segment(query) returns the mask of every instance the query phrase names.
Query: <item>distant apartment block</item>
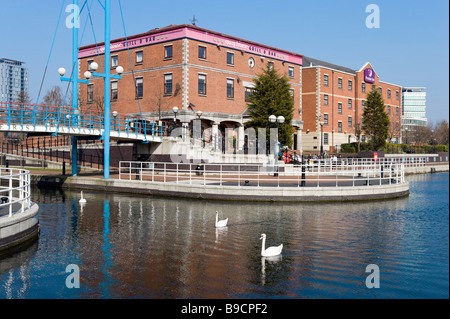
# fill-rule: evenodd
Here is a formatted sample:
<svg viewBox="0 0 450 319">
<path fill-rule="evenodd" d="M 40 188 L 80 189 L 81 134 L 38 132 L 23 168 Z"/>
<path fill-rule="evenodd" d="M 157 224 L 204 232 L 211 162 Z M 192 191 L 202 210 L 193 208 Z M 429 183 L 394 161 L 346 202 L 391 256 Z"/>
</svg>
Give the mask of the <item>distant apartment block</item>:
<svg viewBox="0 0 450 319">
<path fill-rule="evenodd" d="M 0 102 L 7 102 L 5 103 L 15 102 L 18 96 L 19 92 L 24 91 L 28 91 L 28 68 L 24 66 L 24 62 L 4 58 L 0 58 Z"/>
</svg>

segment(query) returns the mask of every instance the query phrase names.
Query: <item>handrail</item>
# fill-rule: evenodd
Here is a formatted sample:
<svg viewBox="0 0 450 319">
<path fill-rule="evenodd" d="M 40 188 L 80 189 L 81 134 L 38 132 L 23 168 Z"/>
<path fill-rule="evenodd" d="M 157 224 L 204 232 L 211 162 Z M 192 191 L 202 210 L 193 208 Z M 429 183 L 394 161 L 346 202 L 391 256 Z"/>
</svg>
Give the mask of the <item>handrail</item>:
<svg viewBox="0 0 450 319">
<path fill-rule="evenodd" d="M 0 218 L 4 217 L 2 213 L 6 206 L 8 213 L 8 217 L 11 217 L 15 214 L 22 212 L 31 207 L 30 176 L 30 172 L 24 169 L 6 168 L 0 167 Z M 5 179 L 7 182 L 7 186 L 3 186 Z M 12 210 L 16 209 L 16 211 Z"/>
<path fill-rule="evenodd" d="M 14 103 L 6 103 L 0 102 L 0 124 L 5 123 L 10 128 L 15 125 L 20 125 L 20 130 L 23 130 L 23 125 L 32 125 L 36 131 L 36 124 L 43 125 L 47 131 L 51 126 L 58 131 L 60 126 L 71 128 L 81 128 L 88 129 L 92 135 L 92 129 L 104 130 L 104 121 L 103 112 L 90 110 L 79 110 L 75 113 L 73 109 L 69 107 L 38 105 Z M 132 116 L 121 114 L 115 114 L 111 118 L 111 127 L 113 131 L 117 131 L 119 135 L 124 134 L 128 137 L 134 137 L 138 138 L 138 134 L 143 134 L 146 141 L 150 137 L 166 135 L 167 129 L 167 122 L 138 116 Z"/>
<path fill-rule="evenodd" d="M 351 164 L 353 165 L 343 164 L 325 163 L 292 165 L 288 164 L 276 165 L 242 164 L 201 164 L 154 162 L 120 161 L 119 166 L 119 180 L 133 180 L 194 185 L 246 186 L 302 187 L 306 186 L 325 187 L 342 187 L 369 186 L 387 184 L 405 183 L 405 165 L 401 163 L 393 163 L 386 165 L 375 163 Z"/>
</svg>

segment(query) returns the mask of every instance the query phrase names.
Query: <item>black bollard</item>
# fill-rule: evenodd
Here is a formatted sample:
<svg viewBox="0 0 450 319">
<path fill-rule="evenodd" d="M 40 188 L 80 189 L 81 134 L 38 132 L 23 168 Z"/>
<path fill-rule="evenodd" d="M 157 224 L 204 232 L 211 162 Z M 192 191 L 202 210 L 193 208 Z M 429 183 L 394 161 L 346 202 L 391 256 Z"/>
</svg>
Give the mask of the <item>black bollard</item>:
<svg viewBox="0 0 450 319">
<path fill-rule="evenodd" d="M 306 166 L 302 165 L 302 175 L 301 182 L 301 186 L 304 187 L 306 182 L 305 179 L 305 167 Z"/>
</svg>

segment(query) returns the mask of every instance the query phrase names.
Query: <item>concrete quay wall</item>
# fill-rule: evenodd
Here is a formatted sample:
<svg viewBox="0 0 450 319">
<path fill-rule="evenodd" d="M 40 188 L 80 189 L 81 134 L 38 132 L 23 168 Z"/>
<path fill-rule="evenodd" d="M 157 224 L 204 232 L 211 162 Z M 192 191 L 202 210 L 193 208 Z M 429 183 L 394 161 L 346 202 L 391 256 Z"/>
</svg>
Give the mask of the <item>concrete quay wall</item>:
<svg viewBox="0 0 450 319">
<path fill-rule="evenodd" d="M 39 226 L 37 216 L 39 208 L 38 205 L 33 203 L 30 208 L 21 213 L 15 213 L 10 218 L 7 214 L 0 217 L 0 251 L 5 250 L 12 247 L 20 244 L 26 241 L 38 236 L 39 232 Z"/>
<path fill-rule="evenodd" d="M 244 186 L 197 185 L 141 181 L 110 179 L 106 180 L 100 178 L 75 176 L 66 178 L 47 176 L 41 178 L 32 175 L 32 183 L 44 186 L 59 186 L 65 188 L 84 189 L 121 192 L 198 199 L 227 200 L 289 202 L 313 202 L 336 201 L 349 201 L 383 199 L 402 197 L 409 194 L 409 182 L 387 185 L 327 187 L 276 187 L 266 186 L 262 187 Z"/>
</svg>

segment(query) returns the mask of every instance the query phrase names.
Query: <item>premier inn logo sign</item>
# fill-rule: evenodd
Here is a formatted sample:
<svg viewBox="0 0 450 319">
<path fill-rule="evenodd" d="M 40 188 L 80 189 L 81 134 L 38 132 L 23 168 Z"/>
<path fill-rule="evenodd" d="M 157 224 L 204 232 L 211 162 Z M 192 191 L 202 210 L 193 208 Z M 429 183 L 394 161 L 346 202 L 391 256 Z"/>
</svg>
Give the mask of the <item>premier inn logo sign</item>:
<svg viewBox="0 0 450 319">
<path fill-rule="evenodd" d="M 370 83 L 374 83 L 375 81 L 375 73 L 372 68 L 368 68 L 364 70 L 364 81 Z"/>
</svg>

